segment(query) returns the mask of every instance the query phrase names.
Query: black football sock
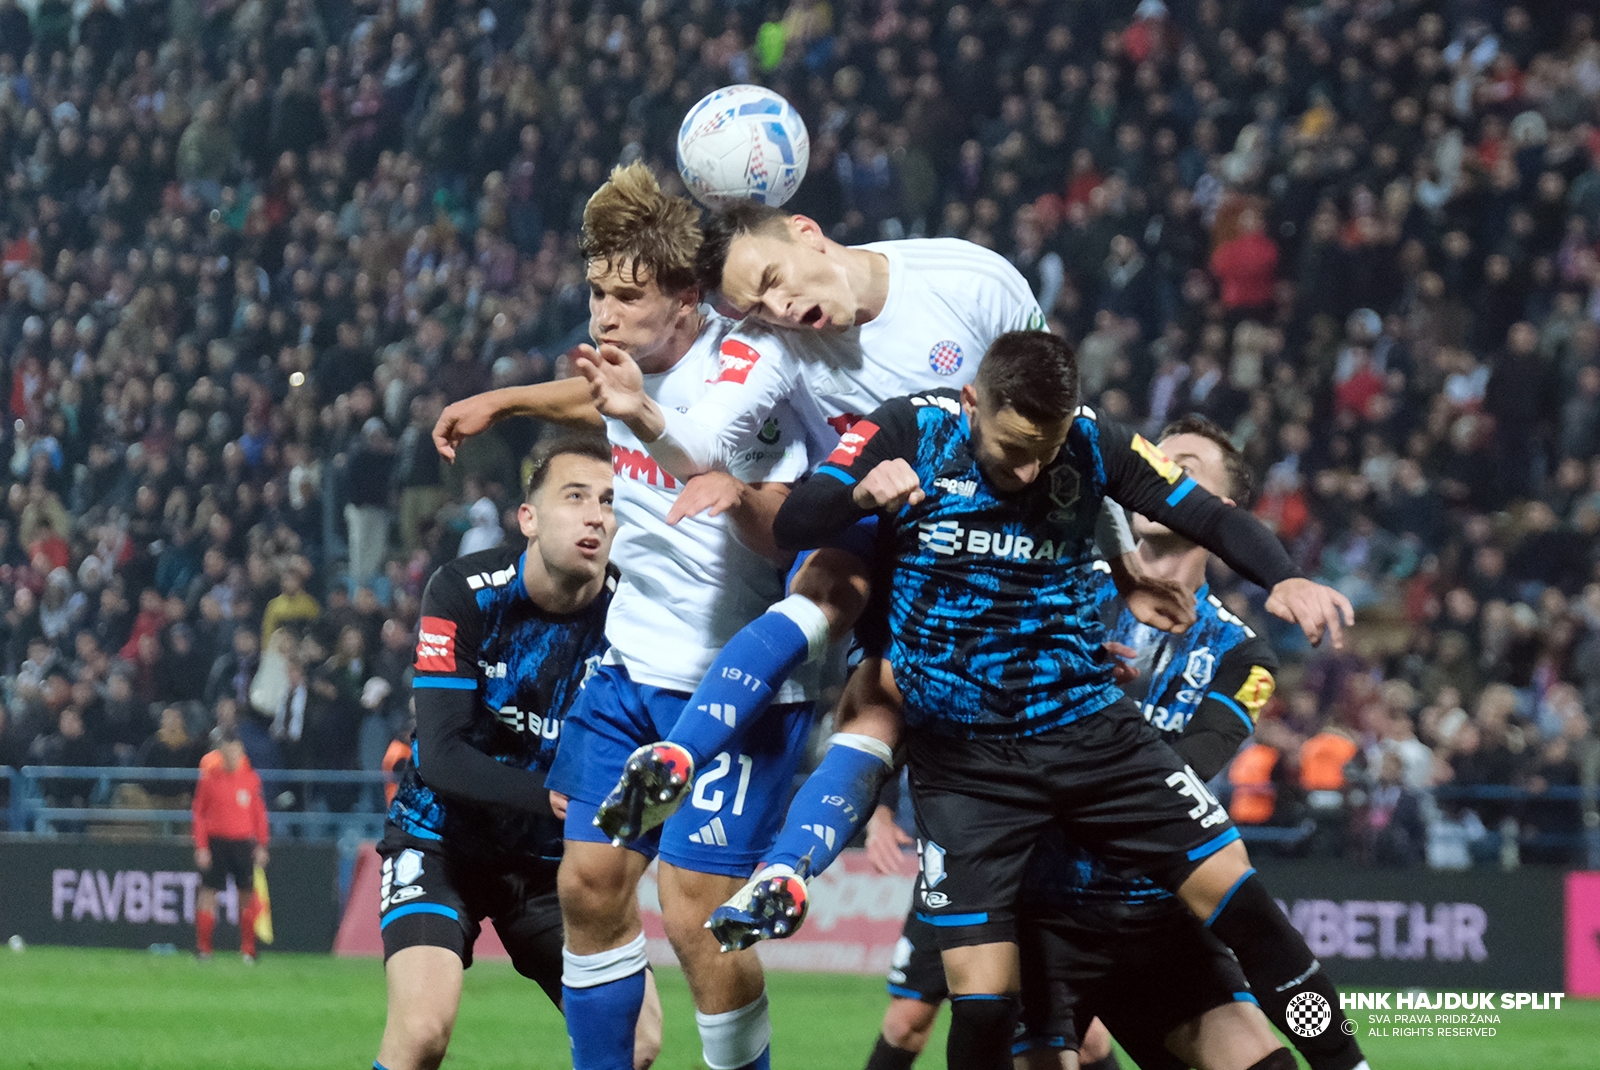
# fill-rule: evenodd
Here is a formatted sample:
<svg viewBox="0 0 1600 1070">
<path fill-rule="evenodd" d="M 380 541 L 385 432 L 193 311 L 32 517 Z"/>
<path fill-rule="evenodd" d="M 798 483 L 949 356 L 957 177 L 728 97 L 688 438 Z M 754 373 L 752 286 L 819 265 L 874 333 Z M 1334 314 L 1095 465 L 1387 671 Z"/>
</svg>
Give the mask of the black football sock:
<svg viewBox="0 0 1600 1070">
<path fill-rule="evenodd" d="M 950 1028 L 947 1046 L 947 1065 L 953 1070 L 1012 1070 L 1011 1048 L 1018 1012 L 1017 999 L 1008 995 L 970 994 L 952 996 Z"/>
<path fill-rule="evenodd" d="M 1252 869 L 1235 884 L 1205 924 L 1234 952 L 1259 1004 L 1272 1024 L 1286 1035 L 1314 1070 L 1353 1070 L 1363 1059 L 1358 1043 L 1343 1031 L 1346 1018 L 1340 1008 L 1339 993 L 1296 929 L 1290 923 Z"/>
<path fill-rule="evenodd" d="M 1270 1054 L 1252 1065 L 1246 1070 L 1298 1070 L 1298 1065 L 1292 1053 L 1286 1048 L 1280 1047 Z"/>
<path fill-rule="evenodd" d="M 1120 1065 L 1113 1050 L 1100 1059 L 1090 1062 L 1080 1062 L 1080 1070 L 1120 1070 Z M 1250 1068 L 1250 1070 L 1264 1070 L 1264 1068 Z"/>
<path fill-rule="evenodd" d="M 920 1053 L 891 1045 L 880 1033 L 875 1047 L 864 1070 L 909 1070 Z"/>
</svg>

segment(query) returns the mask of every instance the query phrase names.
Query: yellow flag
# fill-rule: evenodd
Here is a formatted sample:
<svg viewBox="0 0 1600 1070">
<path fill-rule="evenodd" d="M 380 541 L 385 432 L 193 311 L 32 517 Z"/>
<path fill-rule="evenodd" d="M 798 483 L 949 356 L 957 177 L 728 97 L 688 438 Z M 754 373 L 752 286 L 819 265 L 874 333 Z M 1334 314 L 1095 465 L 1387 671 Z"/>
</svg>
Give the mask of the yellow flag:
<svg viewBox="0 0 1600 1070">
<path fill-rule="evenodd" d="M 272 944 L 274 939 L 268 886 L 264 868 L 255 866 L 253 884 L 258 906 L 258 910 L 254 923 L 254 930 L 259 941 L 266 944 Z"/>
</svg>

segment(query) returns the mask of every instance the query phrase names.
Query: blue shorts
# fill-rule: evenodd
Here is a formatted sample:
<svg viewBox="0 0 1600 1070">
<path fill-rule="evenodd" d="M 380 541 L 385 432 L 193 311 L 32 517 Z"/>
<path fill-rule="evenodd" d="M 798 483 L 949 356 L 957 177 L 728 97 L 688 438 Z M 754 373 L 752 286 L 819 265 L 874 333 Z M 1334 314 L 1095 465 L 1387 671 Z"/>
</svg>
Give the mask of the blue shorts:
<svg viewBox="0 0 1600 1070">
<path fill-rule="evenodd" d="M 775 704 L 753 724 L 749 739 L 743 731 L 698 771 L 690 799 L 661 827 L 626 845 L 629 849 L 691 871 L 747 878 L 770 850 L 783 821 L 813 719 L 813 703 Z M 621 666 L 603 666 L 589 681 L 564 719 L 560 749 L 547 778 L 547 787 L 569 797 L 564 836 L 571 841 L 606 843 L 608 838 L 592 823 L 597 808 L 616 784 L 628 757 L 639 747 L 663 739 L 678 720 L 689 695 L 633 682 Z"/>
</svg>

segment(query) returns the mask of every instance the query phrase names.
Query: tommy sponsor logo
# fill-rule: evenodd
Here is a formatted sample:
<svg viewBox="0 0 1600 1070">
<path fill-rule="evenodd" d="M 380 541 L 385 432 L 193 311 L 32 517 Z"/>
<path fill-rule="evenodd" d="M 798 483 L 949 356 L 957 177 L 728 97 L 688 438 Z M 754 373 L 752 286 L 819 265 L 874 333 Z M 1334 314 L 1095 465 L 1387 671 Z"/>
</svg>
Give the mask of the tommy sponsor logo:
<svg viewBox="0 0 1600 1070">
<path fill-rule="evenodd" d="M 719 817 L 714 817 L 705 825 L 687 838 L 692 842 L 707 846 L 727 846 L 727 839 L 724 825 Z"/>
<path fill-rule="evenodd" d="M 736 339 L 728 339 L 723 341 L 720 348 L 720 371 L 714 382 L 729 382 L 739 384 L 745 383 L 750 372 L 762 356 L 759 352 L 747 344 Z"/>
<path fill-rule="evenodd" d="M 861 420 L 842 436 L 839 444 L 828 459 L 828 463 L 843 467 L 847 467 L 860 457 L 866 445 L 880 429 L 876 424 L 868 420 Z"/>
<path fill-rule="evenodd" d="M 918 524 L 918 537 L 923 549 L 949 557 L 959 552 L 1015 559 L 1022 562 L 1054 560 L 1071 555 L 1070 541 L 1035 540 L 1030 536 L 965 527 L 953 520 L 936 521 Z"/>
<path fill-rule="evenodd" d="M 456 671 L 455 643 L 457 627 L 456 622 L 437 617 L 425 616 L 421 620 L 415 667 L 418 671 L 452 673 Z"/>
<path fill-rule="evenodd" d="M 662 470 L 655 460 L 646 452 L 613 445 L 612 450 L 613 469 L 615 474 L 632 480 L 667 489 L 677 489 L 678 483 L 671 475 Z"/>
</svg>

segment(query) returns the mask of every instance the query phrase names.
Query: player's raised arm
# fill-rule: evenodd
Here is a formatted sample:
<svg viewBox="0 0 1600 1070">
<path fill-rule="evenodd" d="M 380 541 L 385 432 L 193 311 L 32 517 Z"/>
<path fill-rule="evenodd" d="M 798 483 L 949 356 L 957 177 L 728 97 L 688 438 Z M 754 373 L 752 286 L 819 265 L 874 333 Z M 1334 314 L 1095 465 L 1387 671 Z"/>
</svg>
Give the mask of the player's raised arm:
<svg viewBox="0 0 1600 1070">
<path fill-rule="evenodd" d="M 480 671 L 477 661 L 482 615 L 464 578 L 447 568 L 435 574 L 424 592 L 413 688 L 416 713 L 417 768 L 431 789 L 456 799 L 528 813 L 552 814 L 543 773 L 519 769 L 494 759 L 467 741 L 477 718 L 490 715 L 482 704 Z"/>
<path fill-rule="evenodd" d="M 737 445 L 755 433 L 796 386 L 799 378 L 798 364 L 772 331 L 759 328 L 741 328 L 720 342 L 720 370 L 705 395 L 685 412 L 662 408 L 645 393 L 638 367 L 613 347 L 602 346 L 597 355 L 581 355 L 576 367 L 590 384 L 593 401 L 603 415 L 621 420 L 637 436 L 659 465 L 682 482 L 706 472 L 730 468 Z"/>
<path fill-rule="evenodd" d="M 893 399 L 845 433 L 836 449 L 810 479 L 796 487 L 780 509 L 774 522 L 774 534 L 779 547 L 792 551 L 813 548 L 870 513 L 884 511 L 893 512 L 921 500 L 924 494 L 910 461 L 916 454 L 918 431 L 916 411 L 909 399 Z"/>
<path fill-rule="evenodd" d="M 466 439 L 481 433 L 500 421 L 513 416 L 525 416 L 572 428 L 594 428 L 603 426 L 603 421 L 591 398 L 588 384 L 581 376 L 538 384 L 498 389 L 471 396 L 446 407 L 433 429 L 434 444 L 441 455 L 453 463 L 456 449 Z"/>
<path fill-rule="evenodd" d="M 1328 633 L 1336 650 L 1343 647 L 1342 627 L 1354 624 L 1353 607 L 1340 592 L 1301 577 L 1276 536 L 1247 511 L 1239 509 L 1210 494 L 1151 443 L 1115 421 L 1097 420 L 1095 436 L 1106 470 L 1106 495 L 1210 550 L 1241 575 L 1270 592 L 1267 611 L 1299 625 L 1314 646 Z"/>
</svg>

